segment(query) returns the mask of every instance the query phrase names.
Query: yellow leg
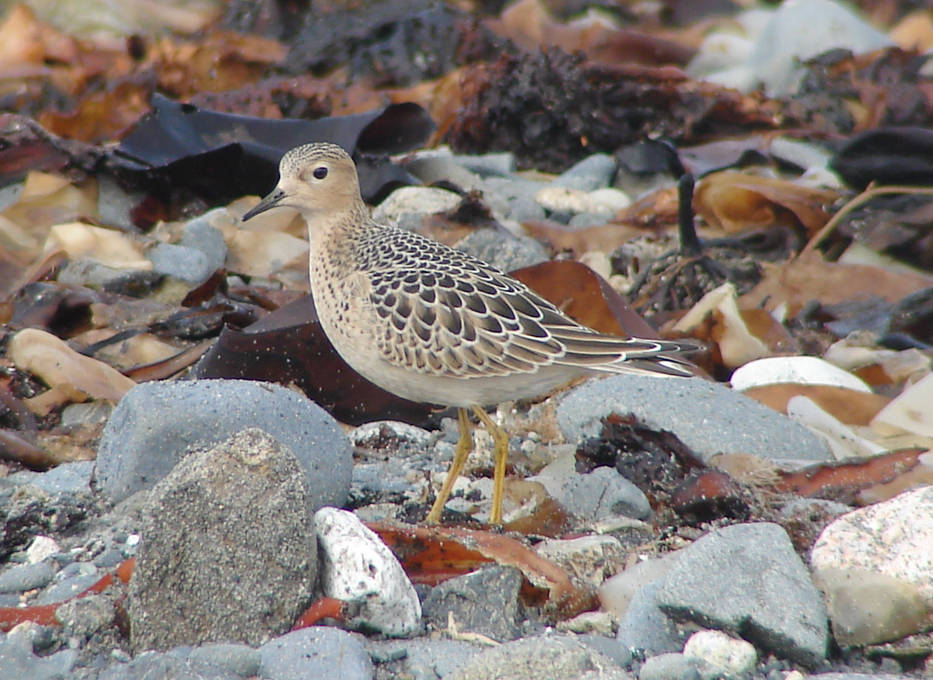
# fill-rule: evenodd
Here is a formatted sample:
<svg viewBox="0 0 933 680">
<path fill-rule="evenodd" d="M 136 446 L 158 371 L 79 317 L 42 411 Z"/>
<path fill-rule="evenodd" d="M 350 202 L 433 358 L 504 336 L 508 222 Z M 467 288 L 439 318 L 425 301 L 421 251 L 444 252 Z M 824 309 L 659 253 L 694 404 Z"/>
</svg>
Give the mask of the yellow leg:
<svg viewBox="0 0 933 680">
<path fill-rule="evenodd" d="M 447 477 L 433 504 L 431 509 L 424 522 L 430 524 L 439 523 L 442 512 L 457 478 L 460 474 L 468 455 L 472 449 L 473 443 L 471 428 L 467 411 L 463 408 L 458 408 L 458 416 L 460 437 L 456 447 L 453 461 L 449 469 Z"/>
<path fill-rule="evenodd" d="M 485 426 L 494 440 L 494 458 L 495 466 L 494 471 L 493 504 L 489 520 L 491 524 L 502 524 L 502 500 L 508 452 L 509 439 L 507 433 L 494 422 L 482 408 L 474 406 L 473 411 Z"/>
</svg>

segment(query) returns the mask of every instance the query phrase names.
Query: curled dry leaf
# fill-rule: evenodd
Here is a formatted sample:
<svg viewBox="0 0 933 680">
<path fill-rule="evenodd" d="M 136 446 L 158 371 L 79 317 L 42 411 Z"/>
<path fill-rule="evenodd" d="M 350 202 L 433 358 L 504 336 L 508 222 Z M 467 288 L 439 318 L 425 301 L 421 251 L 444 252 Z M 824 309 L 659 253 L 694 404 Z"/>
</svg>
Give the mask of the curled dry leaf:
<svg viewBox="0 0 933 680">
<path fill-rule="evenodd" d="M 546 592 L 548 608 L 561 618 L 569 617 L 593 605 L 594 593 L 574 585 L 566 571 L 553 562 L 539 555 L 516 539 L 496 533 L 452 527 L 403 526 L 380 523 L 367 523 L 368 527 L 377 533 L 399 559 L 410 579 L 415 582 L 435 584 L 457 575 L 469 572 L 488 562 L 518 568 L 532 587 Z"/>
<path fill-rule="evenodd" d="M 70 259 L 88 258 L 110 267 L 147 271 L 153 268 L 152 262 L 143 255 L 141 245 L 124 233 L 79 222 L 53 225 L 45 245 L 45 252 L 63 250 Z"/>
<path fill-rule="evenodd" d="M 558 47 L 568 53 L 583 52 L 596 61 L 612 64 L 635 63 L 667 65 L 672 64 L 686 64 L 696 50 L 682 44 L 641 31 L 621 29 L 606 16 L 593 11 L 567 23 L 556 21 L 550 14 L 545 4 L 538 0 L 520 0 L 506 8 L 497 19 L 489 19 L 486 24 L 497 33 L 513 41 L 524 49 L 533 50 L 549 47 Z"/>
<path fill-rule="evenodd" d="M 796 396 L 804 396 L 809 398 L 841 422 L 850 425 L 867 426 L 875 415 L 891 400 L 880 395 L 829 385 L 810 385 L 795 383 L 776 383 L 749 388 L 743 391 L 744 394 L 775 410 L 787 414 L 787 401 Z"/>
<path fill-rule="evenodd" d="M 771 354 L 771 350 L 765 342 L 750 329 L 738 307 L 735 287 L 731 282 L 727 282 L 707 294 L 674 326 L 674 330 L 697 338 L 708 343 L 714 350 L 714 361 L 717 351 L 722 364 L 729 368 L 735 368 L 751 361 Z"/>
<path fill-rule="evenodd" d="M 804 306 L 815 300 L 824 305 L 881 297 L 891 303 L 896 303 L 909 294 L 933 286 L 933 276 L 863 265 L 833 263 L 825 260 L 819 252 L 810 252 L 786 263 L 778 264 L 762 263 L 764 276 L 758 285 L 740 298 L 739 303 L 743 308 L 759 308 L 771 311 L 781 306 L 785 306 L 787 318 L 793 318 Z"/>
<path fill-rule="evenodd" d="M 87 397 L 117 401 L 137 383 L 106 364 L 95 359 L 81 355 L 56 336 L 37 329 L 24 329 L 15 334 L 8 345 L 8 356 L 17 368 L 36 375 L 52 388 L 60 390 L 70 399 L 81 400 Z M 27 404 L 32 408 L 34 404 L 27 400 Z"/>
<path fill-rule="evenodd" d="M 929 451 L 915 448 L 895 451 L 867 458 L 815 465 L 791 472 L 780 472 L 781 480 L 773 487 L 776 491 L 804 496 L 826 498 L 865 505 L 889 498 L 909 487 L 933 483 L 933 462 Z"/>
<path fill-rule="evenodd" d="M 16 225 L 20 244 L 28 247 L 23 249 L 23 257 L 29 257 L 29 261 L 38 256 L 38 245 L 47 239 L 50 226 L 81 218 L 96 217 L 97 213 L 96 197 L 96 184 L 91 182 L 81 187 L 70 184 L 66 178 L 42 172 L 30 172 L 27 176 L 18 200 L 2 211 L 3 218 Z"/>
<path fill-rule="evenodd" d="M 757 176 L 731 171 L 723 171 L 705 177 L 699 184 L 694 197 L 694 209 L 710 224 L 718 225 L 730 234 L 788 223 L 788 219 L 799 225 L 809 234 L 816 233 L 830 218 L 827 207 L 838 198 L 838 193 L 801 186 L 790 181 Z"/>
<path fill-rule="evenodd" d="M 283 61 L 287 53 L 285 46 L 276 41 L 258 36 L 224 31 L 213 31 L 205 37 L 193 42 L 176 42 L 164 39 L 155 44 L 149 58 L 159 71 L 159 84 L 162 89 L 183 98 L 199 92 L 210 91 L 222 92 L 240 87 L 245 83 L 257 80 L 265 73 L 270 65 Z"/>
</svg>

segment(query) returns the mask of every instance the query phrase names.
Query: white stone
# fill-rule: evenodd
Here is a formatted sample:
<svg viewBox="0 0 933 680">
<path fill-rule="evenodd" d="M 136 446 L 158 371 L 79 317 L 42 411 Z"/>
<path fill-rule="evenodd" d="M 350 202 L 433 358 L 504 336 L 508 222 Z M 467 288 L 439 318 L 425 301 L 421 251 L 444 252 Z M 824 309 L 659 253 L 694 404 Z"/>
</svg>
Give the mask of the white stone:
<svg viewBox="0 0 933 680">
<path fill-rule="evenodd" d="M 871 392 L 871 388 L 863 381 L 857 377 L 820 358 L 807 356 L 765 357 L 739 367 L 732 375 L 731 382 L 733 389 L 741 391 L 758 386 L 781 383 L 836 386 L 863 392 Z"/>
<path fill-rule="evenodd" d="M 36 564 L 57 553 L 60 552 L 60 547 L 54 539 L 41 535 L 37 535 L 34 539 L 26 551 L 26 559 L 29 564 Z"/>
<path fill-rule="evenodd" d="M 842 515 L 827 526 L 815 543 L 811 553 L 811 564 L 814 569 L 831 568 L 857 568 L 871 570 L 918 585 L 933 606 L 933 499 L 933 485 L 905 492 L 889 500 Z"/>
<path fill-rule="evenodd" d="M 608 187 L 594 190 L 588 193 L 587 197 L 590 203 L 595 209 L 591 209 L 587 212 L 601 212 L 606 211 L 614 213 L 624 209 L 630 206 L 632 202 L 630 197 L 624 192 L 615 188 Z"/>
<path fill-rule="evenodd" d="M 353 513 L 331 507 L 323 507 L 315 513 L 315 527 L 318 539 L 320 580 L 324 596 L 360 604 L 360 612 L 346 623 L 349 627 L 376 630 L 390 636 L 406 636 L 418 631 L 421 625 L 421 605 L 413 586 L 395 556 L 376 534 L 362 524 Z"/>
<path fill-rule="evenodd" d="M 598 189 L 590 192 L 563 186 L 546 186 L 535 193 L 535 201 L 544 208 L 552 212 L 581 213 L 594 213 L 611 214 L 630 205 L 631 201 L 625 193 L 617 189 L 611 188 Z"/>
<path fill-rule="evenodd" d="M 701 680 L 712 680 L 717 677 L 723 677 L 730 678 L 739 677 L 751 671 L 757 662 L 757 654 L 754 646 L 747 641 L 734 638 L 721 631 L 711 630 L 704 630 L 693 634 L 687 641 L 683 650 L 684 656 L 696 658 L 706 661 L 716 673 L 708 678 L 701 676 Z"/>
<path fill-rule="evenodd" d="M 815 580 L 824 591 L 835 634 L 842 644 L 867 644 L 919 631 L 924 619 L 933 616 L 933 487 L 928 486 L 903 493 L 889 500 L 842 515 L 827 526 L 813 546 L 810 558 Z M 890 603 L 900 603 L 892 611 Z"/>
<path fill-rule="evenodd" d="M 428 215 L 451 210 L 457 206 L 461 200 L 459 195 L 453 192 L 441 189 L 428 187 L 406 186 L 393 191 L 384 201 L 374 208 L 372 216 L 375 221 L 381 224 L 397 224 L 403 216 L 409 214 Z"/>
</svg>

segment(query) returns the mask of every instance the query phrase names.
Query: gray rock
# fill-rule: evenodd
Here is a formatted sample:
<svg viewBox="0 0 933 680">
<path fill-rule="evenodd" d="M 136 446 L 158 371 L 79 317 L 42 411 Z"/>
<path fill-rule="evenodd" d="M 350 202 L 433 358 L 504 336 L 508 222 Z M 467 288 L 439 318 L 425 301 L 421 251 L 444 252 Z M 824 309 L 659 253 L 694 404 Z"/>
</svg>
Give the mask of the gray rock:
<svg viewBox="0 0 933 680">
<path fill-rule="evenodd" d="M 520 196 L 506 201 L 506 210 L 503 216 L 520 223 L 544 220 L 547 214 L 544 208 L 536 201 L 532 198 Z"/>
<path fill-rule="evenodd" d="M 164 649 L 181 644 L 197 644 L 208 641 L 241 641 L 254 644 L 287 630 L 311 600 L 316 573 L 316 546 L 306 480 L 294 455 L 261 430 L 249 429 L 212 449 L 191 454 L 154 488 L 143 518 L 142 539 L 130 585 L 128 610 L 133 647 L 137 649 Z"/>
<path fill-rule="evenodd" d="M 115 606 L 113 600 L 109 595 L 101 594 L 93 594 L 66 602 L 56 609 L 55 618 L 62 624 L 65 635 L 69 637 L 78 636 L 86 638 L 98 631 L 103 630 L 111 625 L 115 618 Z"/>
<path fill-rule="evenodd" d="M 33 622 L 24 622 L 19 624 L 10 633 L 8 639 L 14 639 L 26 649 L 30 649 L 36 653 L 47 651 L 60 642 L 60 627 L 56 625 L 40 625 Z M 4 634 L 0 633 L 0 641 Z"/>
<path fill-rule="evenodd" d="M 192 220 L 185 224 L 182 237 L 178 245 L 197 250 L 203 253 L 206 259 L 206 267 L 211 273 L 224 267 L 227 254 L 227 247 L 222 232 L 211 224 L 211 214 L 219 212 L 226 213 L 226 208 L 218 208 Z"/>
<path fill-rule="evenodd" d="M 119 501 L 140 490 L 149 488 L 165 476 L 191 447 L 209 447 L 248 427 L 258 427 L 290 447 L 307 472 L 313 509 L 326 505 L 341 506 L 346 500 L 351 475 L 352 453 L 348 440 L 335 420 L 315 403 L 291 390 L 274 384 L 236 380 L 202 380 L 198 381 L 162 381 L 143 383 L 129 391 L 118 404 L 102 435 L 97 458 L 97 479 L 102 492 L 113 501 Z"/>
<path fill-rule="evenodd" d="M 156 678 L 178 680 L 243 680 L 243 676 L 224 668 L 202 660 L 190 659 L 174 653 L 144 652 L 128 663 L 119 663 L 110 666 L 99 675 L 98 680 L 152 680 Z"/>
<path fill-rule="evenodd" d="M 612 659 L 620 667 L 629 665 L 633 660 L 633 654 L 626 648 L 619 644 L 615 638 L 597 634 L 581 634 L 577 636 L 577 640 L 581 642 Z"/>
<path fill-rule="evenodd" d="M 257 675 L 261 664 L 261 656 L 259 651 L 247 645 L 231 643 L 212 643 L 193 648 L 186 657 L 192 661 L 210 664 L 234 673 L 239 676 L 246 678 Z"/>
<path fill-rule="evenodd" d="M 9 476 L 9 479 L 17 483 L 28 483 L 36 486 L 49 494 L 90 492 L 90 483 L 94 468 L 94 461 L 78 461 L 67 463 L 63 463 L 43 473 L 36 473 L 29 471 L 22 471 Z"/>
<path fill-rule="evenodd" d="M 68 677 L 77 659 L 78 654 L 76 650 L 67 649 L 45 657 L 38 657 L 33 655 L 31 642 L 27 636 L 10 634 L 4 637 L 0 635 L 0 678 L 20 678 L 32 680 L 57 680 Z"/>
<path fill-rule="evenodd" d="M 269 680 L 332 680 L 338 678 L 342 680 L 371 680 L 374 673 L 371 660 L 360 637 L 335 628 L 311 627 L 295 631 L 274 639 L 261 646 L 259 650 L 261 657 L 260 676 Z"/>
<path fill-rule="evenodd" d="M 597 672 L 603 674 L 589 677 L 615 678 L 627 677 L 611 659 L 572 637 L 556 636 L 541 636 L 521 639 L 495 647 L 473 657 L 462 667 L 445 678 L 445 680 L 527 680 L 531 678 L 538 680 L 569 680 L 583 677 L 586 672 Z"/>
<path fill-rule="evenodd" d="M 97 177 L 97 207 L 101 224 L 113 227 L 129 232 L 139 232 L 132 218 L 132 212 L 146 197 L 146 193 L 141 191 L 126 191 L 114 177 L 106 173 L 99 173 Z"/>
<path fill-rule="evenodd" d="M 147 256 L 153 264 L 153 270 L 160 274 L 170 276 L 194 284 L 198 284 L 204 281 L 213 273 L 207 256 L 201 251 L 197 249 L 180 245 L 165 243 L 160 243 L 148 251 Z"/>
<path fill-rule="evenodd" d="M 570 512 L 576 516 L 588 520 L 597 520 L 612 516 L 620 515 L 637 519 L 647 519 L 651 514 L 650 503 L 642 491 L 612 468 L 601 466 L 586 474 L 573 474 L 556 494 L 551 494 Z"/>
<path fill-rule="evenodd" d="M 512 215 L 511 208 L 513 202 L 520 200 L 524 202 L 529 201 L 537 204 L 535 197 L 537 193 L 544 185 L 543 183 L 526 179 L 511 177 L 489 177 L 482 180 L 480 189 L 483 193 L 484 202 L 489 206 L 496 215 L 520 220 L 519 215 Z"/>
<path fill-rule="evenodd" d="M 616 640 L 623 649 L 641 654 L 650 655 L 681 651 L 686 637 L 677 626 L 658 606 L 657 596 L 662 582 L 658 580 L 640 589 L 632 599 L 623 617 L 620 621 Z"/>
<path fill-rule="evenodd" d="M 502 271 L 508 272 L 550 260 L 547 248 L 531 237 L 517 237 L 495 229 L 487 228 L 474 230 L 455 245 L 457 249 L 470 254 L 496 267 Z"/>
<path fill-rule="evenodd" d="M 4 211 L 9 207 L 13 205 L 19 201 L 25 185 L 25 181 L 12 183 L 0 188 L 0 211 Z"/>
<path fill-rule="evenodd" d="M 42 562 L 35 564 L 23 564 L 14 566 L 0 573 L 0 593 L 19 593 L 38 588 L 43 588 L 51 582 L 55 573 L 52 567 L 46 562 Z"/>
<path fill-rule="evenodd" d="M 70 404 L 63 409 L 61 415 L 60 427 L 64 429 L 102 425 L 106 423 L 113 410 L 113 405 L 104 399 L 87 402 Z"/>
<path fill-rule="evenodd" d="M 609 186 L 617 169 L 617 162 L 612 156 L 599 153 L 590 156 L 576 163 L 552 181 L 551 185 L 587 191 L 591 191 Z"/>
<path fill-rule="evenodd" d="M 35 599 L 35 604 L 42 605 L 60 603 L 83 592 L 98 581 L 101 577 L 95 565 L 87 562 L 69 564 L 56 575 L 58 582 L 45 590 Z"/>
<path fill-rule="evenodd" d="M 78 258 L 67 262 L 56 276 L 58 283 L 84 286 L 90 289 L 136 297 L 141 297 L 151 292 L 163 278 L 163 274 L 153 270 L 129 269 L 113 268 L 89 259 Z"/>
<path fill-rule="evenodd" d="M 485 647 L 458 640 L 420 638 L 420 639 L 401 641 L 370 641 L 368 645 L 370 654 L 375 660 L 386 659 L 386 664 L 396 676 L 406 677 L 412 680 L 435 680 L 446 677 L 463 666 L 472 658 L 483 651 Z"/>
<path fill-rule="evenodd" d="M 678 653 L 665 653 L 646 659 L 638 674 L 638 680 L 699 680 L 701 676 L 698 666 L 702 663 L 701 660 L 690 658 Z"/>
<path fill-rule="evenodd" d="M 405 163 L 405 169 L 409 171 L 426 185 L 430 185 L 439 182 L 449 182 L 465 190 L 470 190 L 480 185 L 480 176 L 467 168 L 455 158 L 451 156 L 431 155 L 418 157 Z"/>
<path fill-rule="evenodd" d="M 516 160 L 514 154 L 510 152 L 495 152 L 479 155 L 458 155 L 453 158 L 463 167 L 482 176 L 497 175 L 504 176 L 513 173 L 516 167 Z"/>
<path fill-rule="evenodd" d="M 611 413 L 632 413 L 639 421 L 652 428 L 671 431 L 706 462 L 717 453 L 749 453 L 765 459 L 790 465 L 829 460 L 831 455 L 825 443 L 803 426 L 752 399 L 716 383 L 698 378 L 660 378 L 638 375 L 620 375 L 602 379 L 592 380 L 568 392 L 557 408 L 557 421 L 567 441 L 575 442 L 584 437 L 597 436 L 601 428 L 600 419 Z"/>
<path fill-rule="evenodd" d="M 812 667 L 825 660 L 829 639 L 827 616 L 822 597 L 784 530 L 778 525 L 768 522 L 736 525 L 712 531 L 683 550 L 681 556 L 662 580 L 657 596 L 659 608 L 675 620 L 695 622 L 701 626 L 729 631 L 753 643 L 759 648 Z"/>
<path fill-rule="evenodd" d="M 438 629 L 447 629 L 451 614 L 459 631 L 479 633 L 498 641 L 515 639 L 519 634 L 517 623 L 519 611 L 519 593 L 522 583 L 521 572 L 515 568 L 495 565 L 447 580 L 432 589 L 422 604 L 423 616 Z"/>
<path fill-rule="evenodd" d="M 122 551 L 112 547 L 107 549 L 96 557 L 93 560 L 94 565 L 100 569 L 106 569 L 116 567 L 127 557 Z"/>
</svg>

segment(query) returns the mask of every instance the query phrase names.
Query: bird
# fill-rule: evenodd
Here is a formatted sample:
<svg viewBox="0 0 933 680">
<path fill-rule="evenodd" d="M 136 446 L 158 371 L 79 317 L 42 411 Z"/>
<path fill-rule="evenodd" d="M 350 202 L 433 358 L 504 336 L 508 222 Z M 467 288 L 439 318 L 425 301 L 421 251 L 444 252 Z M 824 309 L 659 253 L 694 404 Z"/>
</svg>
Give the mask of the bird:
<svg viewBox="0 0 933 680">
<path fill-rule="evenodd" d="M 494 441 L 493 496 L 489 524 L 502 525 L 502 501 L 509 441 L 507 433 L 486 413 L 487 406 L 541 396 L 580 377 L 597 374 L 632 373 L 689 378 L 695 374 L 685 355 L 698 349 L 696 343 L 606 335 L 578 323 L 532 289 L 484 261 L 412 231 L 375 222 L 361 196 L 356 164 L 342 146 L 318 141 L 288 150 L 279 163 L 279 179 L 273 190 L 242 216 L 243 222 L 278 206 L 297 209 L 308 227 L 310 284 L 321 327 L 341 358 L 358 373 L 381 388 L 411 401 L 457 408 L 459 438 L 447 476 L 424 522 L 437 525 L 453 487 L 473 446 L 471 411 L 485 427 Z"/>
</svg>

